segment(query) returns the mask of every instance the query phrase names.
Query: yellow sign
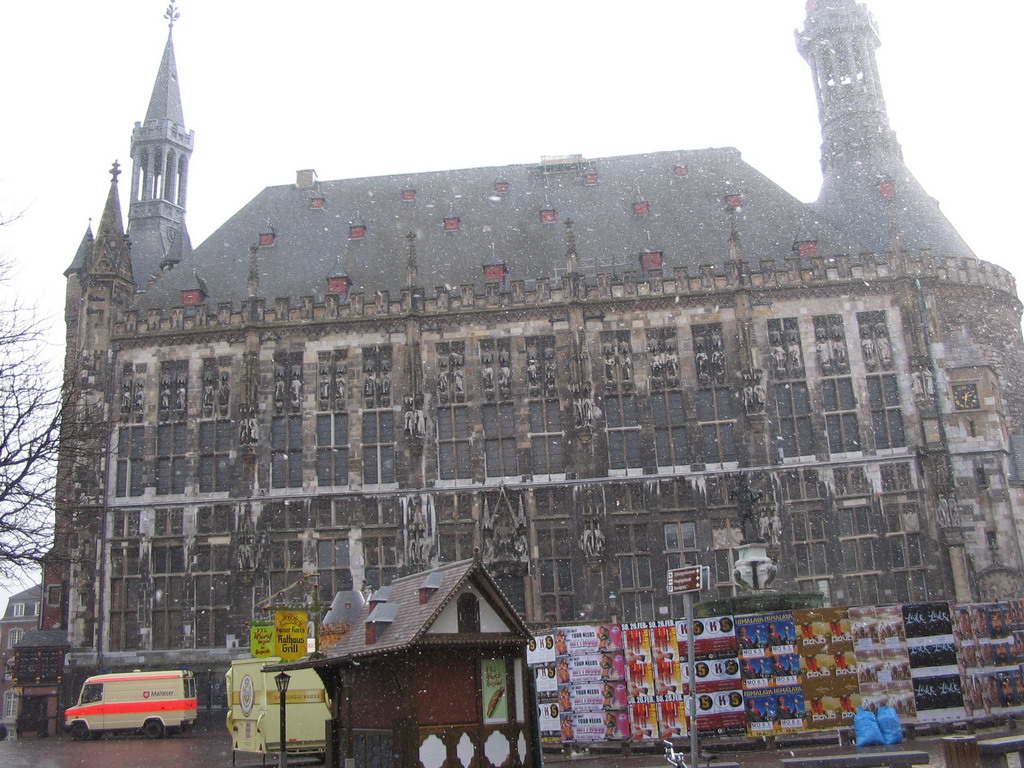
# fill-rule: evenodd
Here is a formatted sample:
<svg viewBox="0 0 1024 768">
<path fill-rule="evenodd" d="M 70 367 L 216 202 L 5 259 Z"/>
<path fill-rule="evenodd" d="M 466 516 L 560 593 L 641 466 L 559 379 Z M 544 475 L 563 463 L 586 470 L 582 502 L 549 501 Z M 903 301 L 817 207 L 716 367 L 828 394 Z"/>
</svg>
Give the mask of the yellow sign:
<svg viewBox="0 0 1024 768">
<path fill-rule="evenodd" d="M 255 658 L 263 658 L 273 656 L 275 648 L 275 631 L 274 624 L 269 622 L 254 622 L 250 628 L 250 653 Z"/>
<path fill-rule="evenodd" d="M 275 630 L 276 634 L 275 649 L 275 655 L 286 661 L 296 660 L 306 655 L 306 647 L 308 618 L 306 613 L 298 611 L 276 611 L 275 616 Z"/>
</svg>

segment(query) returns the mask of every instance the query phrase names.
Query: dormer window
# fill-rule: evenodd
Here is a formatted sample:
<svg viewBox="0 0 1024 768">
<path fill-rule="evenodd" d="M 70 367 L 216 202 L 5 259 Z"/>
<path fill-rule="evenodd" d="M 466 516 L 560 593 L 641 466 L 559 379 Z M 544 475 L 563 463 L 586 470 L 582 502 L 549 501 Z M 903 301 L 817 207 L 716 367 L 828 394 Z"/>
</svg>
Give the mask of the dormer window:
<svg viewBox="0 0 1024 768">
<path fill-rule="evenodd" d="M 663 253 L 659 251 L 657 252 L 645 252 L 641 254 L 639 259 L 642 270 L 646 272 L 651 271 L 660 270 L 663 265 Z"/>
<path fill-rule="evenodd" d="M 645 217 L 649 215 L 650 211 L 649 201 L 638 201 L 633 204 L 633 212 L 634 216 Z"/>
<path fill-rule="evenodd" d="M 675 165 L 674 172 L 677 177 L 688 177 L 689 173 L 688 166 L 684 165 Z"/>
<path fill-rule="evenodd" d="M 269 247 L 275 245 L 275 235 L 272 231 L 268 233 L 261 233 L 259 236 L 259 247 Z"/>
<path fill-rule="evenodd" d="M 557 217 L 556 210 L 552 208 L 548 208 L 540 210 L 540 221 L 543 223 L 557 223 Z"/>
<path fill-rule="evenodd" d="M 818 254 L 818 250 L 817 241 L 811 240 L 806 241 L 799 241 L 794 244 L 794 250 L 799 256 L 804 257 L 814 256 Z"/>
<path fill-rule="evenodd" d="M 350 225 L 349 239 L 357 240 L 365 238 L 366 230 L 365 225 L 359 224 Z"/>
<path fill-rule="evenodd" d="M 311 209 L 320 210 L 324 209 L 325 203 L 325 199 L 322 197 L 316 197 L 311 199 L 310 204 Z"/>
<path fill-rule="evenodd" d="M 351 286 L 351 279 L 346 276 L 335 276 L 327 278 L 328 288 L 328 293 L 338 295 L 347 295 Z"/>
<path fill-rule="evenodd" d="M 181 291 L 182 304 L 186 307 L 194 307 L 200 305 L 203 301 L 205 297 L 203 291 L 200 289 L 188 289 Z"/>
<path fill-rule="evenodd" d="M 588 186 L 593 186 L 598 184 L 598 174 L 595 172 L 589 172 L 584 175 L 584 184 Z"/>
<path fill-rule="evenodd" d="M 445 232 L 452 232 L 460 230 L 460 219 L 457 217 L 445 217 L 443 221 L 443 228 Z"/>
<path fill-rule="evenodd" d="M 410 202 L 415 201 L 416 195 L 416 191 L 413 189 L 407 189 L 402 191 L 401 196 L 401 200 L 404 202 Z"/>
<path fill-rule="evenodd" d="M 497 181 L 494 185 L 494 190 L 496 194 L 507 194 L 509 190 L 509 183 L 504 181 Z"/>
<path fill-rule="evenodd" d="M 484 265 L 483 269 L 485 282 L 490 283 L 504 283 L 507 275 L 507 265 L 503 264 L 492 264 Z"/>
</svg>

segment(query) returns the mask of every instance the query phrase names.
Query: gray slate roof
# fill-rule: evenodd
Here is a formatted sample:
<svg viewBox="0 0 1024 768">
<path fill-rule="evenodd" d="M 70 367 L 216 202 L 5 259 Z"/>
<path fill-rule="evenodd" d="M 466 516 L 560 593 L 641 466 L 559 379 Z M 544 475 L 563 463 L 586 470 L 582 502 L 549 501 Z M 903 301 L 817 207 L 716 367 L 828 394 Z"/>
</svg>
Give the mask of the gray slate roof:
<svg viewBox="0 0 1024 768">
<path fill-rule="evenodd" d="M 462 586 L 471 581 L 495 607 L 504 620 L 512 627 L 512 632 L 525 640 L 530 637 L 529 631 L 486 573 L 479 561 L 470 559 L 442 566 L 429 572 L 422 572 L 392 581 L 388 602 L 378 604 L 370 614 L 371 600 L 364 606 L 353 624 L 352 630 L 339 640 L 326 654 L 328 660 L 380 655 L 406 649 L 417 643 L 427 632 L 448 603 L 461 592 Z M 375 617 L 387 620 L 378 631 L 376 643 L 367 646 L 364 628 L 366 620 Z M 439 584 L 427 603 L 420 603 L 418 591 L 428 577 L 434 578 L 430 585 Z"/>
<path fill-rule="evenodd" d="M 408 233 L 415 233 L 419 285 L 430 291 L 436 287 L 483 283 L 483 264 L 506 263 L 509 280 L 555 278 L 564 269 L 566 248 L 565 220 L 572 218 L 582 272 L 639 271 L 638 256 L 646 250 L 663 251 L 665 269 L 725 263 L 729 257 L 730 216 L 726 209 L 726 194 L 743 194 L 743 208 L 735 215 L 745 258 L 756 267 L 761 259 L 780 260 L 791 254 L 796 240 L 817 240 L 821 255 L 858 254 L 858 244 L 743 160 L 735 148 L 650 153 L 588 160 L 578 166 L 545 173 L 538 164 L 504 166 L 317 182 L 311 190 L 292 185 L 268 187 L 236 213 L 174 269 L 146 287 L 138 302 L 141 307 L 180 306 L 180 291 L 194 285 L 193 269 L 207 284 L 209 304 L 246 298 L 251 246 L 263 232 L 275 234 L 274 246 L 259 248 L 260 297 L 324 296 L 327 277 L 347 273 L 355 291 L 398 291 L 405 285 Z M 649 216 L 635 216 L 633 203 L 641 200 L 649 203 Z M 364 239 L 349 239 L 351 225 L 366 226 Z M 459 231 L 443 231 L 445 217 L 459 218 Z M 541 209 L 555 209 L 556 223 L 541 222 Z M 495 182 L 508 183 L 508 193 L 495 194 Z M 597 185 L 585 184 L 585 173 L 597 173 Z M 323 210 L 311 207 L 312 198 L 324 198 Z M 414 202 L 401 199 L 405 190 L 415 190 Z M 688 175 L 677 175 L 676 166 L 685 166 Z"/>
<path fill-rule="evenodd" d="M 28 606 L 40 601 L 41 597 L 41 586 L 35 585 L 17 593 L 9 596 L 5 612 L 3 616 L 4 619 L 16 619 L 20 621 L 36 618 L 38 616 L 29 610 L 24 617 L 13 617 L 13 605 L 16 603 L 23 603 Z"/>
<path fill-rule="evenodd" d="M 180 126 L 184 125 L 183 111 L 173 46 L 172 31 L 170 29 L 165 47 L 146 114 L 146 121 L 168 119 Z"/>
<path fill-rule="evenodd" d="M 929 249 L 940 255 L 974 259 L 975 254 L 940 210 L 938 202 L 928 194 L 900 158 L 863 157 L 839 164 L 828 172 L 814 210 L 838 227 L 864 250 L 884 254 L 893 250 L 894 234 L 901 249 L 914 251 Z M 895 195 L 891 200 L 883 199 L 878 186 L 886 180 L 893 184 Z"/>
<path fill-rule="evenodd" d="M 15 647 L 21 649 L 28 648 L 55 648 L 66 647 L 69 645 L 66 631 L 62 630 L 35 630 L 26 633 L 22 640 Z"/>
</svg>

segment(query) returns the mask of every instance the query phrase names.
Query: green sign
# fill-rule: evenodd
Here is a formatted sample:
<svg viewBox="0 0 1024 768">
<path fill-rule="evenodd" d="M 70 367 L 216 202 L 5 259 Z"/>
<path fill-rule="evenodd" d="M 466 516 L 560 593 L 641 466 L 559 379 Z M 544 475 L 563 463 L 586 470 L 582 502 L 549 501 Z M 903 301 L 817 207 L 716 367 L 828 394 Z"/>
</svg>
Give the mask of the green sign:
<svg viewBox="0 0 1024 768">
<path fill-rule="evenodd" d="M 250 626 L 250 653 L 255 658 L 263 658 L 273 656 L 275 648 L 275 631 L 274 624 L 270 622 L 253 622 Z"/>
</svg>

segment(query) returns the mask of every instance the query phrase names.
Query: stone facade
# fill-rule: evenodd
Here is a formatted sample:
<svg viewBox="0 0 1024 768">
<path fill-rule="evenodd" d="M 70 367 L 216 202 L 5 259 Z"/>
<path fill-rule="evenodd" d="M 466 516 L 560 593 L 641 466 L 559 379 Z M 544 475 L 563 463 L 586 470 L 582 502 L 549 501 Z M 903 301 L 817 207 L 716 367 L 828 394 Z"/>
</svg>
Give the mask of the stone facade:
<svg viewBox="0 0 1024 768">
<path fill-rule="evenodd" d="M 1014 450 L 1024 434 L 1024 347 L 1014 278 L 970 253 L 933 206 L 914 209 L 916 187 L 890 172 L 899 152 L 893 135 L 881 146 L 849 149 L 886 153 L 887 177 L 853 180 L 880 195 L 889 251 L 866 247 L 845 230 L 834 178 L 825 215 L 789 197 L 751 170 L 743 197 L 734 180 L 750 168 L 720 149 L 687 155 L 687 164 L 641 155 L 634 161 L 665 166 L 664 190 L 649 181 L 620 225 L 565 221 L 552 203 L 478 226 L 467 206 L 429 231 L 410 223 L 403 253 L 372 251 L 374 237 L 400 239 L 381 213 L 352 218 L 336 260 L 282 203 L 294 191 L 308 210 L 323 211 L 345 195 L 346 181 L 319 186 L 309 171 L 291 188 L 271 188 L 192 254 L 130 254 L 131 264 L 160 262 L 166 272 L 138 291 L 127 263 L 115 181 L 95 242 L 89 234 L 68 273 L 68 396 L 105 428 L 99 437 L 66 436 L 56 556 L 45 583 L 62 588 L 62 603 L 44 606 L 44 627 L 66 626 L 80 664 L 219 664 L 242 652 L 251 622 L 268 605 L 328 603 L 338 589 L 378 588 L 403 575 L 479 554 L 513 605 L 534 625 L 609 617 L 633 621 L 680 615 L 681 607 L 664 593 L 665 570 L 693 562 L 711 566 L 713 597 L 734 595 L 736 547 L 742 542 L 741 503 L 778 564 L 778 581 L 844 606 L 1021 594 L 1021 491 Z M 637 190 L 619 179 L 632 158 L 561 163 L 562 210 L 578 209 L 597 183 Z M 546 166 L 460 176 L 466 199 L 509 196 L 532 183 L 556 188 Z M 501 253 L 469 249 L 475 226 L 480 237 L 509 237 L 509 264 L 534 245 L 554 267 L 511 275 Z M 809 13 L 806 41 L 835 28 L 835 17 L 867 19 L 862 7 L 846 0 L 822 0 Z M 410 207 L 442 174 L 380 181 L 403 216 L 427 216 Z M 617 264 L 590 257 L 596 231 L 609 252 L 636 253 L 629 227 L 650 227 L 661 243 Z M 475 262 L 479 271 L 436 280 L 442 248 Z M 691 175 L 709 206 L 704 219 L 671 197 Z M 827 174 L 850 159 L 826 123 Z M 372 262 L 387 278 L 353 283 L 349 273 Z M 288 272 L 314 276 L 318 289 L 296 295 Z M 886 219 L 884 204 L 894 198 L 907 204 Z M 832 55 L 807 42 L 804 56 Z M 915 242 L 937 232 L 934 249 Z M 821 76 L 819 101 L 834 83 Z"/>
</svg>

